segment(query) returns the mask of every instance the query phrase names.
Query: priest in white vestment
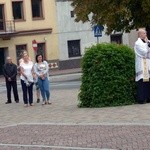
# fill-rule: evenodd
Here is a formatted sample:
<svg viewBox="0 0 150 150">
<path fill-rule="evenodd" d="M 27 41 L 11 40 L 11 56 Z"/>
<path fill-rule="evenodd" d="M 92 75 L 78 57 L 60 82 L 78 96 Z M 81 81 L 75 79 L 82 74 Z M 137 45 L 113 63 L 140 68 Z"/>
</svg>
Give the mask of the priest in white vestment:
<svg viewBox="0 0 150 150">
<path fill-rule="evenodd" d="M 137 83 L 137 102 L 141 104 L 143 104 L 147 102 L 150 102 L 150 69 L 150 41 L 148 40 L 146 30 L 141 28 L 138 32 L 138 39 L 135 43 L 134 49 L 135 51 L 135 67 L 136 75 L 135 80 Z"/>
</svg>

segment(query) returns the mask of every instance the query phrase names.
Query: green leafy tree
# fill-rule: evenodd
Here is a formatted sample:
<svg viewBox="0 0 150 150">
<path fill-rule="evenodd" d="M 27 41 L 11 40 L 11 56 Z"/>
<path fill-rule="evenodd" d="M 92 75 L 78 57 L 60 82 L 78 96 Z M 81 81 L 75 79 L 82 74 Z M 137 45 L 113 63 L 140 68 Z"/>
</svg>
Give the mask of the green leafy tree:
<svg viewBox="0 0 150 150">
<path fill-rule="evenodd" d="M 133 29 L 136 29 L 140 27 L 146 27 L 148 28 L 150 24 L 150 0 L 72 0 L 72 6 L 74 7 L 74 11 L 76 15 L 76 22 L 81 21 L 85 22 L 89 21 L 92 23 L 90 24 L 106 25 L 107 27 L 107 34 L 109 34 L 113 31 L 117 31 L 128 32 Z"/>
</svg>

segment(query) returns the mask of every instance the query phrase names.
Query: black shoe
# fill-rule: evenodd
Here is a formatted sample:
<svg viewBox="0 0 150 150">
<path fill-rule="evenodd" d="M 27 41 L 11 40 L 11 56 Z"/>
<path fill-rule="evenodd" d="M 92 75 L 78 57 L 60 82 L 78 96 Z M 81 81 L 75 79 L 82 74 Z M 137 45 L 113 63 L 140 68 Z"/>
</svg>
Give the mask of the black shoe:
<svg viewBox="0 0 150 150">
<path fill-rule="evenodd" d="M 12 102 L 8 102 L 8 101 L 4 104 L 10 104 Z"/>
<path fill-rule="evenodd" d="M 17 104 L 18 102 L 19 104 L 19 100 L 15 100 Z"/>
<path fill-rule="evenodd" d="M 138 104 L 146 104 L 146 102 L 138 102 Z"/>
<path fill-rule="evenodd" d="M 150 103 L 150 99 L 148 98 L 146 102 L 149 103 Z"/>
<path fill-rule="evenodd" d="M 40 99 L 37 99 L 37 103 L 41 102 L 40 101 Z"/>
</svg>

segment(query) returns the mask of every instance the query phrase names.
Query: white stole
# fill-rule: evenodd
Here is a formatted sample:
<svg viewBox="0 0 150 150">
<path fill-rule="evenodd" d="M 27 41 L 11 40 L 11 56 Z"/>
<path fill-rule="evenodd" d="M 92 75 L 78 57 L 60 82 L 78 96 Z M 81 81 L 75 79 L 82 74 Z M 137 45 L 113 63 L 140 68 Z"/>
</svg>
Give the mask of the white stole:
<svg viewBox="0 0 150 150">
<path fill-rule="evenodd" d="M 147 60 L 144 58 L 143 59 L 143 82 L 149 82 L 149 73 Z"/>
</svg>

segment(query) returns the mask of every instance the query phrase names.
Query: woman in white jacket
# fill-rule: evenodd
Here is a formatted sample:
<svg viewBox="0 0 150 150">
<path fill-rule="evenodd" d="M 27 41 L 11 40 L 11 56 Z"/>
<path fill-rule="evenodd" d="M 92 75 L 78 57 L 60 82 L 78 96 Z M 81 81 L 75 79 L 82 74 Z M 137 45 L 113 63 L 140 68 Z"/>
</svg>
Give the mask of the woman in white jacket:
<svg viewBox="0 0 150 150">
<path fill-rule="evenodd" d="M 25 106 L 28 106 L 28 104 L 31 106 L 33 106 L 33 82 L 34 84 L 33 80 L 34 72 L 33 67 L 33 63 L 29 58 L 28 54 L 23 54 L 23 59 L 21 63 L 20 64 L 21 75 L 20 76 L 21 82 L 23 93 L 23 98 Z"/>
</svg>

